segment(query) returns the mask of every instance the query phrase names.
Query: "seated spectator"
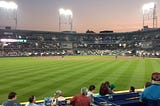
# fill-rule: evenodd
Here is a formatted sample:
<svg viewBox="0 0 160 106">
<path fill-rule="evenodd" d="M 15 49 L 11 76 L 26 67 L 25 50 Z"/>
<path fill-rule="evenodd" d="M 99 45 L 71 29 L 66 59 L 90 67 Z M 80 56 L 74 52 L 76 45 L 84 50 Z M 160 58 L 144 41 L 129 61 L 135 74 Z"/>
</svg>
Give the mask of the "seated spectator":
<svg viewBox="0 0 160 106">
<path fill-rule="evenodd" d="M 30 96 L 28 100 L 30 102 L 24 106 L 37 106 L 39 105 L 35 104 L 35 96 Z"/>
<path fill-rule="evenodd" d="M 57 106 L 60 102 L 63 106 L 64 105 L 68 104 L 66 103 L 66 99 L 62 96 L 62 91 L 61 90 L 57 90 L 54 95 L 55 95 L 55 99 L 53 103 L 53 106 Z"/>
<path fill-rule="evenodd" d="M 95 85 L 91 85 L 89 86 L 89 90 L 87 94 L 87 95 L 90 99 L 90 103 L 92 106 L 93 101 L 94 103 L 95 90 Z"/>
<path fill-rule="evenodd" d="M 104 83 L 108 89 L 108 94 L 112 94 L 114 92 L 112 92 L 110 87 L 110 83 L 111 82 L 107 81 Z"/>
<path fill-rule="evenodd" d="M 102 83 L 99 90 L 99 95 L 97 96 L 104 96 L 108 94 L 111 94 L 112 93 L 110 89 L 108 84 L 104 83 Z"/>
<path fill-rule="evenodd" d="M 145 88 L 149 87 L 152 83 L 150 82 L 146 82 L 145 87 Z"/>
<path fill-rule="evenodd" d="M 90 85 L 89 88 L 89 92 L 88 90 L 87 96 L 91 97 L 90 96 L 92 95 L 93 97 L 95 94 L 94 95 L 95 91 L 95 85 Z"/>
<path fill-rule="evenodd" d="M 152 78 L 151 76 L 152 80 L 152 84 L 146 88 L 145 88 L 140 97 L 140 101 L 154 100 L 158 100 L 159 97 L 160 99 L 160 73 L 159 72 L 156 72 L 152 73 Z"/>
<path fill-rule="evenodd" d="M 70 100 L 70 104 L 73 104 L 75 106 L 90 106 L 90 99 L 91 98 L 87 97 L 87 93 L 88 91 L 86 87 L 82 87 L 84 88 L 81 88 L 81 94 L 76 95 L 71 99 Z"/>
<path fill-rule="evenodd" d="M 17 101 L 16 100 L 16 93 L 14 92 L 10 92 L 8 95 L 8 101 L 7 101 L 3 103 L 2 102 L 2 106 L 21 106 L 21 104 Z"/>
<path fill-rule="evenodd" d="M 113 93 L 117 90 L 115 88 L 117 87 L 113 84 L 111 84 L 110 87 L 111 92 Z"/>
<path fill-rule="evenodd" d="M 135 92 L 135 89 L 132 85 L 129 90 L 129 92 Z"/>
</svg>

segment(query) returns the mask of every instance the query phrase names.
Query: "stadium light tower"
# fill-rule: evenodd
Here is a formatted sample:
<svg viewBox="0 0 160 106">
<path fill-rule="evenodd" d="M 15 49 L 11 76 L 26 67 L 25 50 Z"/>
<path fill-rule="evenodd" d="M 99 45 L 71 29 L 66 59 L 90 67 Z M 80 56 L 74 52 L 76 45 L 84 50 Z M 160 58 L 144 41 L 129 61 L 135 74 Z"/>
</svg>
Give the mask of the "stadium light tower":
<svg viewBox="0 0 160 106">
<path fill-rule="evenodd" d="M 15 18 L 14 16 L 15 24 L 15 30 L 17 27 L 17 12 L 18 6 L 15 2 L 11 1 L 10 2 L 4 1 L 0 1 L 0 8 L 8 10 L 15 11 Z"/>
<path fill-rule="evenodd" d="M 70 26 L 70 31 L 72 31 L 72 24 L 73 14 L 71 10 L 67 9 L 66 10 L 62 8 L 60 8 L 59 11 L 59 33 L 61 30 L 61 25 L 64 24 L 69 24 Z"/>
<path fill-rule="evenodd" d="M 151 3 L 144 4 L 142 8 L 143 12 L 143 28 L 145 25 L 145 21 L 148 20 L 152 19 L 153 23 L 152 21 L 153 27 L 153 28 L 157 28 L 157 21 L 156 8 L 156 4 L 153 2 L 149 2 Z"/>
</svg>

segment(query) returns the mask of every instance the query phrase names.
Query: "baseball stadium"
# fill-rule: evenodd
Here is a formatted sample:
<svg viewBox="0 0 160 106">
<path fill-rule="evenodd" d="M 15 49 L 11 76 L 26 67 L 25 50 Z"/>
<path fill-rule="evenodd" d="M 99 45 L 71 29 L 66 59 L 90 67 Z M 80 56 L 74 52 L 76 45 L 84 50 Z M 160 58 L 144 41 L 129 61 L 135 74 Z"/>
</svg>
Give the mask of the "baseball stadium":
<svg viewBox="0 0 160 106">
<path fill-rule="evenodd" d="M 95 85 L 96 89 L 95 90 L 96 94 L 98 94 L 100 89 L 101 84 L 107 81 L 111 84 L 114 84 L 115 90 L 116 88 L 114 95 L 121 93 L 124 98 L 122 92 L 129 92 L 129 89 L 132 85 L 136 90 L 138 95 L 134 100 L 135 104 L 131 104 L 129 101 L 133 101 L 131 96 L 126 103 L 126 99 L 122 102 L 123 101 L 106 101 L 109 102 L 114 102 L 108 106 L 147 106 L 144 104 L 139 104 L 139 96 L 140 92 L 144 89 L 146 82 L 150 82 L 152 78 L 151 76 L 153 72 L 159 72 L 160 66 L 160 28 L 146 28 L 146 26 L 142 29 L 137 31 L 125 32 L 101 31 L 100 33 L 96 33 L 88 31 L 85 33 L 78 33 L 75 31 L 61 31 L 59 32 L 45 31 L 25 30 L 13 29 L 7 26 L 7 27 L 0 29 L 0 86 L 0 104 L 6 101 L 8 93 L 13 91 L 17 93 L 17 100 L 21 102 L 24 105 L 27 101 L 29 96 L 35 95 L 39 103 L 43 103 L 44 97 L 54 97 L 55 92 L 58 90 L 62 91 L 64 97 L 70 98 L 76 94 L 79 94 L 82 87 L 87 87 L 87 88 L 91 85 Z M 95 106 L 105 106 L 107 105 L 95 103 Z M 102 102 L 102 97 L 99 101 L 96 96 L 95 101 Z M 72 30 L 72 24 L 71 27 Z"/>
</svg>

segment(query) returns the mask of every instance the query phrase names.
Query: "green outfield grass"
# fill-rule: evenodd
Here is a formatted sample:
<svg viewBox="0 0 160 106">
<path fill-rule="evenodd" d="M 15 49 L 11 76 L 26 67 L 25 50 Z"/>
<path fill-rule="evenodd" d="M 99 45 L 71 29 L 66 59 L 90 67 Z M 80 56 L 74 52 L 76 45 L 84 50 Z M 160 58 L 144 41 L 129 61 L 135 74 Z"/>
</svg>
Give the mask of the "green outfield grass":
<svg viewBox="0 0 160 106">
<path fill-rule="evenodd" d="M 136 88 L 143 88 L 146 81 L 150 81 L 151 73 L 154 71 L 160 71 L 160 59 L 141 59 L 137 60 L 137 59 L 132 60 L 122 59 L 115 60 L 114 57 L 104 56 L 81 56 L 69 57 L 69 56 L 62 59 L 55 59 L 51 57 L 46 58 L 42 59 L 36 58 L 0 58 L 0 102 L 1 103 L 7 99 L 8 92 L 13 91 L 17 92 L 18 96 L 18 100 L 22 102 L 27 101 L 30 95 L 35 95 L 38 100 L 48 96 L 53 96 L 55 91 L 55 90 L 59 89 L 63 91 L 64 96 L 71 96 L 80 92 L 80 88 L 85 86 L 87 87 L 91 84 L 96 85 L 97 92 L 98 92 L 100 84 L 105 81 L 109 81 L 115 84 L 117 90 L 127 90 L 130 86 L 134 86 Z"/>
</svg>

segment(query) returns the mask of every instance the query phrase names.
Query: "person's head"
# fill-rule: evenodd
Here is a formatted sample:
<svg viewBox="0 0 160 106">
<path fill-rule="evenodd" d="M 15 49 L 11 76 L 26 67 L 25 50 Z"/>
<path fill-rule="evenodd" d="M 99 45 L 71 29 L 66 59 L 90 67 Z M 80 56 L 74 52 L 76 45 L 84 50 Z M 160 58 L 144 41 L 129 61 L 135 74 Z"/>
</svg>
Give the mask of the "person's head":
<svg viewBox="0 0 160 106">
<path fill-rule="evenodd" d="M 107 84 L 103 83 L 102 83 L 99 90 L 99 94 L 102 96 L 106 96 L 105 95 L 110 93 L 109 87 L 105 85 Z"/>
<path fill-rule="evenodd" d="M 57 97 L 62 96 L 62 91 L 61 90 L 57 90 L 54 95 L 56 96 L 54 97 Z"/>
<path fill-rule="evenodd" d="M 108 87 L 110 86 L 109 80 L 108 82 L 107 80 L 104 84 Z"/>
<path fill-rule="evenodd" d="M 131 85 L 129 92 L 135 92 L 135 88 L 132 86 Z"/>
<path fill-rule="evenodd" d="M 30 96 L 28 100 L 30 104 L 31 103 L 34 103 L 35 101 L 35 96 Z"/>
<path fill-rule="evenodd" d="M 94 92 L 95 92 L 95 85 L 90 85 L 89 87 L 89 91 Z"/>
<path fill-rule="evenodd" d="M 146 82 L 145 87 L 145 88 L 149 87 L 152 83 L 150 82 Z"/>
<path fill-rule="evenodd" d="M 114 91 L 115 91 L 116 86 L 113 84 L 111 84 L 110 87 L 111 90 Z"/>
<path fill-rule="evenodd" d="M 16 93 L 14 92 L 10 92 L 8 95 L 8 99 L 16 100 Z"/>
<path fill-rule="evenodd" d="M 152 72 L 151 80 L 152 78 L 152 83 L 160 84 L 160 72 L 155 72 L 153 74 Z"/>
<path fill-rule="evenodd" d="M 85 96 L 87 95 L 88 89 L 86 87 L 82 87 L 84 88 L 81 88 L 81 94 Z"/>
</svg>

